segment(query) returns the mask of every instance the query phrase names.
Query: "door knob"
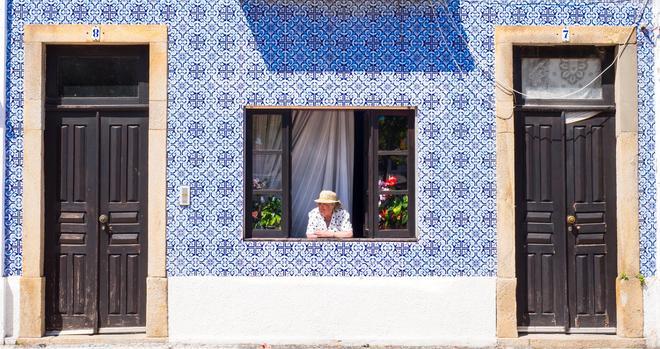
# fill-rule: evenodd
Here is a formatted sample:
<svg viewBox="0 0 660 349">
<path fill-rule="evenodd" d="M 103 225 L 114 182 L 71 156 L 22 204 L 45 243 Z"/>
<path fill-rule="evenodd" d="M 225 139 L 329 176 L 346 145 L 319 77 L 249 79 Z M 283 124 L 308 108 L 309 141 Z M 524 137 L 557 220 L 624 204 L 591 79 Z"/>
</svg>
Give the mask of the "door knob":
<svg viewBox="0 0 660 349">
<path fill-rule="evenodd" d="M 104 214 L 103 214 L 99 216 L 98 221 L 103 224 L 107 223 L 108 221 L 108 216 Z"/>
<path fill-rule="evenodd" d="M 573 215 L 568 215 L 566 219 L 567 223 L 573 225 L 571 224 L 575 224 L 576 220 L 576 217 Z"/>
</svg>

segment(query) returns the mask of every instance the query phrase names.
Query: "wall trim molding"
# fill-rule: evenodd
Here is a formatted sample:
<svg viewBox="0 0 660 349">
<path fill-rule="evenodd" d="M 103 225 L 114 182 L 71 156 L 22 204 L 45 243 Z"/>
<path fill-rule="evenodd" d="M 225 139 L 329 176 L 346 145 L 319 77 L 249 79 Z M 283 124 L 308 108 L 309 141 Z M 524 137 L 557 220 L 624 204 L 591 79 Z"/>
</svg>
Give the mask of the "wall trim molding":
<svg viewBox="0 0 660 349">
<path fill-rule="evenodd" d="M 166 261 L 166 147 L 167 125 L 167 39 L 167 25 L 99 25 L 102 32 L 99 42 L 92 41 L 90 34 L 92 25 L 75 24 L 71 25 L 24 25 L 24 114 L 23 133 L 24 137 L 23 196 L 23 267 L 20 279 L 20 323 L 19 336 L 26 338 L 43 336 L 45 332 L 44 222 L 44 155 L 45 47 L 50 44 L 78 44 L 101 45 L 144 44 L 149 45 L 149 119 L 148 142 L 148 257 L 146 325 L 148 337 L 166 337 L 168 333 L 168 316 Z"/>
<path fill-rule="evenodd" d="M 495 26 L 495 81 L 505 86 L 513 86 L 513 45 L 582 45 L 615 46 L 620 57 L 616 65 L 615 80 L 616 126 L 617 240 L 617 275 L 624 271 L 627 275 L 637 275 L 640 269 L 639 192 L 629 188 L 638 188 L 638 146 L 637 51 L 636 28 L 623 26 L 570 26 L 571 42 L 562 42 L 562 26 Z M 515 214 L 515 162 L 513 109 L 514 105 L 513 95 L 495 83 L 496 133 L 497 241 L 498 250 L 496 296 L 497 338 L 517 337 Z M 643 336 L 643 292 L 638 282 L 616 281 L 617 336 L 634 338 Z"/>
</svg>

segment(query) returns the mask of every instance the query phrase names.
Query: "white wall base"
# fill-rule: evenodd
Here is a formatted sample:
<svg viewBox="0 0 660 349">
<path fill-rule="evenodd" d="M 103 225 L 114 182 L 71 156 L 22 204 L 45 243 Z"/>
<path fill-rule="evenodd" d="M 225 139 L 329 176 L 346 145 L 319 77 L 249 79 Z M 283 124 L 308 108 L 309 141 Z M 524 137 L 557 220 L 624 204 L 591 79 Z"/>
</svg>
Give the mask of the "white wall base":
<svg viewBox="0 0 660 349">
<path fill-rule="evenodd" d="M 0 278 L 0 286 L 4 295 L 4 313 L 0 318 L 2 319 L 4 332 L 2 337 L 4 340 L 4 344 L 13 344 L 18 333 L 19 319 L 19 301 L 20 299 L 19 276 L 13 276 L 9 277 L 4 277 Z"/>
<path fill-rule="evenodd" d="M 495 329 L 495 278 L 472 277 L 458 278 L 353 278 L 289 277 L 256 278 L 243 277 L 170 277 L 169 282 L 169 335 L 172 342 L 301 344 L 320 344 L 340 341 L 345 344 L 441 345 L 490 346 L 496 344 Z"/>
<path fill-rule="evenodd" d="M 660 347 L 660 281 L 656 276 L 646 278 L 646 286 L 644 289 L 644 335 L 647 341 L 647 347 L 654 348 Z"/>
</svg>

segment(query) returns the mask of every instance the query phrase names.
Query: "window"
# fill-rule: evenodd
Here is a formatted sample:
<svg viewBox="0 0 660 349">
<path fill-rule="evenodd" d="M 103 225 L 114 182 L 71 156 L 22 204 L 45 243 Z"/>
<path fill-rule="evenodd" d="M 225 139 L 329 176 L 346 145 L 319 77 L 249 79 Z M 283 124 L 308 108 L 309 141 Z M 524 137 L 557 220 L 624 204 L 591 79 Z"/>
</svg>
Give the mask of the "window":
<svg viewBox="0 0 660 349">
<path fill-rule="evenodd" d="M 47 50 L 47 56 L 48 64 L 51 69 L 47 72 L 46 101 L 47 105 L 87 105 L 91 104 L 114 105 L 144 105 L 148 104 L 148 62 L 149 50 L 148 46 L 127 46 L 105 45 L 94 46 L 84 45 L 48 45 Z"/>
<path fill-rule="evenodd" d="M 537 106 L 563 105 L 567 106 L 613 105 L 614 77 L 614 69 L 605 70 L 612 64 L 614 58 L 614 51 L 612 47 L 579 46 L 547 46 L 535 47 L 515 46 L 514 51 L 515 72 L 518 72 L 514 78 L 514 87 L 524 94 L 516 94 L 516 105 Z"/>
<path fill-rule="evenodd" d="M 343 208 L 350 212 L 354 238 L 405 239 L 415 238 L 414 114 L 414 110 L 348 110 L 248 109 L 246 113 L 246 185 L 245 216 L 246 238 L 305 238 L 308 212 L 315 207 L 314 200 L 322 189 L 336 191 Z"/>
</svg>

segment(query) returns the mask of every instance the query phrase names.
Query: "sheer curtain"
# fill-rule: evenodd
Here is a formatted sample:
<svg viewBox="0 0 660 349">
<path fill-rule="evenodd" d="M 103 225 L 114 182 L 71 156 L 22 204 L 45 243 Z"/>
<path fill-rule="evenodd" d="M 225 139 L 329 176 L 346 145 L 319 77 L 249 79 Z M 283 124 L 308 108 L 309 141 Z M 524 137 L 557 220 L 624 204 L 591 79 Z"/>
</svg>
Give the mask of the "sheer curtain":
<svg viewBox="0 0 660 349">
<path fill-rule="evenodd" d="M 352 203 L 354 147 L 353 141 L 354 129 L 353 111 L 320 110 L 297 110 L 292 113 L 292 171 L 291 175 L 292 205 L 292 226 L 291 237 L 305 237 L 308 216 L 308 212 L 315 207 L 314 200 L 321 190 L 331 190 L 336 192 L 344 209 L 351 213 Z"/>
<path fill-rule="evenodd" d="M 522 92 L 526 94 L 531 98 L 564 99 L 602 99 L 602 82 L 600 77 L 596 78 L 601 72 L 601 61 L 597 58 L 586 58 L 582 59 L 570 58 L 522 58 Z M 589 84 L 594 79 L 593 83 Z"/>
<path fill-rule="evenodd" d="M 253 155 L 253 175 L 254 179 L 253 186 L 254 189 L 281 189 L 282 159 L 281 155 L 275 155 L 271 154 L 267 155 L 257 153 L 261 150 L 282 150 L 282 117 L 279 115 L 255 115 L 253 121 L 253 148 L 256 154 Z"/>
</svg>

